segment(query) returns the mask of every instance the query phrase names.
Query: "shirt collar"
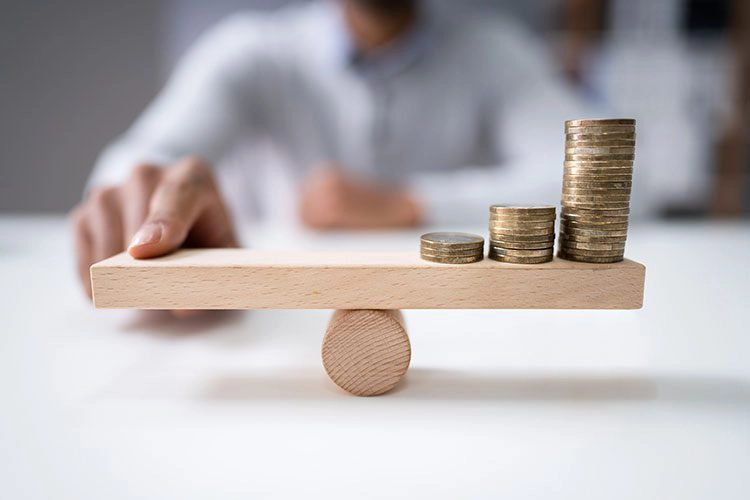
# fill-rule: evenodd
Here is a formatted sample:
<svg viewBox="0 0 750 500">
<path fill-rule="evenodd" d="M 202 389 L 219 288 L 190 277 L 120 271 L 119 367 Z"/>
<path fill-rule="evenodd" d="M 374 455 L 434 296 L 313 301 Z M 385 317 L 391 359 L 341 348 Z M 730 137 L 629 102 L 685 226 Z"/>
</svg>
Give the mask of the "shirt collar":
<svg viewBox="0 0 750 500">
<path fill-rule="evenodd" d="M 415 24 L 410 31 L 373 55 L 366 55 L 359 51 L 346 26 L 340 7 L 337 6 L 333 34 L 337 53 L 337 58 L 342 66 L 350 68 L 366 77 L 377 79 L 386 79 L 394 76 L 406 70 L 428 54 L 435 44 L 436 39 L 434 21 L 426 11 L 421 12 Z"/>
</svg>

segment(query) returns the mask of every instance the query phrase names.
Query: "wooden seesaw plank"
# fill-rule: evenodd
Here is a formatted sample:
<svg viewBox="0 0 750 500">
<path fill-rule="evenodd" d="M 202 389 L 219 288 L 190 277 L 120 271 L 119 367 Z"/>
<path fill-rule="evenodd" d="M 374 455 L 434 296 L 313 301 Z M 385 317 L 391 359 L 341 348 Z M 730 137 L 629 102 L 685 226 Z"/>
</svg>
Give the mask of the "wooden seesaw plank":
<svg viewBox="0 0 750 500">
<path fill-rule="evenodd" d="M 644 265 L 628 260 L 612 264 L 587 264 L 556 259 L 549 263 L 534 265 L 506 264 L 487 259 L 473 264 L 456 265 L 432 263 L 420 259 L 418 252 L 286 252 L 239 249 L 183 250 L 158 259 L 136 260 L 123 252 L 90 267 L 95 306 L 102 308 L 174 309 L 475 309 L 636 309 L 642 307 L 645 272 Z"/>
</svg>

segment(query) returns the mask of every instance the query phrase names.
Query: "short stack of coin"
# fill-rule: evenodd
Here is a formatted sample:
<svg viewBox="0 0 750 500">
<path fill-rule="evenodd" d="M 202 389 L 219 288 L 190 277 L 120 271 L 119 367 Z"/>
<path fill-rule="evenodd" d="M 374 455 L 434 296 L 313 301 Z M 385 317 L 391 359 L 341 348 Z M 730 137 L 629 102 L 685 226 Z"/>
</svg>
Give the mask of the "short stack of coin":
<svg viewBox="0 0 750 500">
<path fill-rule="evenodd" d="M 635 145 L 635 119 L 602 119 L 598 120 L 570 120 L 565 123 L 566 140 L 558 256 L 565 259 L 583 262 L 598 263 L 618 262 L 623 259 L 627 234 Z"/>
<path fill-rule="evenodd" d="M 484 238 L 474 234 L 455 232 L 434 232 L 422 235 L 420 239 L 420 250 L 421 258 L 427 260 L 434 262 L 450 264 L 466 264 L 483 260 L 484 246 Z"/>
<path fill-rule="evenodd" d="M 525 264 L 536 264 L 550 261 L 553 257 L 554 242 L 555 234 L 554 229 L 556 214 L 556 208 L 552 206 L 513 206 L 491 205 L 490 210 L 489 229 L 490 237 L 489 258 L 502 262 Z"/>
</svg>

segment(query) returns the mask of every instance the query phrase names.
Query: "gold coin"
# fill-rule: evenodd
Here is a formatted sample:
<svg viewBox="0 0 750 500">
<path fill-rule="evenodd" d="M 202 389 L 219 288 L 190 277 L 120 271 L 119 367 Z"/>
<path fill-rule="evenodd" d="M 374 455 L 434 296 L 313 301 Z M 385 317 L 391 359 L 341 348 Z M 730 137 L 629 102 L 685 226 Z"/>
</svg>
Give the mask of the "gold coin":
<svg viewBox="0 0 750 500">
<path fill-rule="evenodd" d="M 582 240 L 600 238 L 623 240 L 627 237 L 627 229 L 614 229 L 610 230 L 602 229 L 589 229 L 587 228 L 566 226 L 561 228 L 559 235 L 560 238 L 565 238 L 573 240 Z"/>
<path fill-rule="evenodd" d="M 563 171 L 568 172 L 575 172 L 579 171 L 584 174 L 604 174 L 633 175 L 633 161 L 601 161 L 597 162 L 583 161 L 563 161 Z"/>
<path fill-rule="evenodd" d="M 484 249 L 480 247 L 480 249 L 468 251 L 433 251 L 422 249 L 420 251 L 421 256 L 427 256 L 436 258 L 445 257 L 471 257 L 483 253 Z"/>
<path fill-rule="evenodd" d="M 563 183 L 591 183 L 614 182 L 632 182 L 632 172 L 628 172 L 616 170 L 606 171 L 608 170 L 589 170 L 571 169 L 565 168 L 563 172 Z"/>
<path fill-rule="evenodd" d="M 565 220 L 561 222 L 561 231 L 567 231 L 568 229 L 577 230 L 575 229 L 585 230 L 600 231 L 604 232 L 609 231 L 625 231 L 628 227 L 628 223 L 595 223 L 581 222 L 569 220 Z"/>
<path fill-rule="evenodd" d="M 483 260 L 483 254 L 481 253 L 477 255 L 470 257 L 443 257 L 445 256 L 437 257 L 421 255 L 421 259 L 432 262 L 448 264 L 467 264 L 477 262 Z"/>
<path fill-rule="evenodd" d="M 532 219 L 528 220 L 524 219 L 515 219 L 504 217 L 496 217 L 490 216 L 489 224 L 506 225 L 519 228 L 539 226 L 546 227 L 555 224 L 555 219 Z"/>
<path fill-rule="evenodd" d="M 615 204 L 622 203 L 627 204 L 630 200 L 630 195 L 626 194 L 616 195 L 603 195 L 591 194 L 587 192 L 583 194 L 573 194 L 563 193 L 561 198 L 563 202 L 582 203 L 596 203 Z"/>
<path fill-rule="evenodd" d="M 613 236 L 583 236 L 563 234 L 559 240 L 563 239 L 568 242 L 586 243 L 593 244 L 624 244 L 628 240 L 626 236 L 615 237 Z"/>
<path fill-rule="evenodd" d="M 583 250 L 575 252 L 569 249 L 563 248 L 558 248 L 558 255 L 563 254 L 567 256 L 582 258 L 622 258 L 624 255 L 624 250 L 608 252 L 584 251 Z"/>
<path fill-rule="evenodd" d="M 617 118 L 615 119 L 582 119 L 566 120 L 565 123 L 566 128 L 570 127 L 604 126 L 623 125 L 635 126 L 637 120 L 630 118 Z"/>
<path fill-rule="evenodd" d="M 592 229 L 577 227 L 563 226 L 559 234 L 560 238 L 570 235 L 573 236 L 599 236 L 622 237 L 627 237 L 627 229 L 614 229 L 610 230 Z"/>
<path fill-rule="evenodd" d="M 502 221 L 497 221 L 491 220 L 489 223 L 489 228 L 501 231 L 505 230 L 512 231 L 516 231 L 520 230 L 523 231 L 527 230 L 532 231 L 550 229 L 554 227 L 554 221 L 539 223 L 520 222 Z"/>
<path fill-rule="evenodd" d="M 622 133 L 636 134 L 635 126 L 631 125 L 607 125 L 603 126 L 565 126 L 565 134 L 576 134 L 599 135 L 603 135 L 609 133 L 613 133 L 624 134 Z"/>
<path fill-rule="evenodd" d="M 527 250 L 541 250 L 555 247 L 554 246 L 554 238 L 541 242 L 518 242 L 502 240 L 490 240 L 490 248 L 495 247 L 510 249 Z"/>
<path fill-rule="evenodd" d="M 513 257 L 500 255 L 490 252 L 488 255 L 489 258 L 495 260 L 499 262 L 507 263 L 520 264 L 539 264 L 549 262 L 553 260 L 553 256 L 551 253 L 549 256 L 539 257 Z"/>
<path fill-rule="evenodd" d="M 605 181 L 603 176 L 578 176 L 564 175 L 563 180 L 563 185 L 591 184 L 603 182 L 604 183 L 621 183 L 623 182 L 628 183 L 632 182 L 628 176 L 607 176 Z"/>
<path fill-rule="evenodd" d="M 566 133 L 565 138 L 566 142 L 571 141 L 590 141 L 594 142 L 599 141 L 629 141 L 636 142 L 636 137 L 635 133 L 626 132 L 622 133 L 618 132 L 609 132 L 611 133 L 599 134 Z"/>
<path fill-rule="evenodd" d="M 617 181 L 621 180 L 628 181 L 633 181 L 633 167 L 606 167 L 563 167 L 563 177 L 565 180 L 604 181 Z"/>
<path fill-rule="evenodd" d="M 612 210 L 590 209 L 586 207 L 564 207 L 572 212 L 585 211 L 587 212 L 575 218 L 570 218 L 579 214 L 571 213 L 567 214 L 564 223 L 573 222 L 579 224 L 591 224 L 595 225 L 599 223 L 605 226 L 612 224 L 627 224 L 629 221 L 627 213 L 623 214 L 621 210 Z M 561 225 L 564 224 L 561 218 Z"/>
<path fill-rule="evenodd" d="M 585 256 L 581 256 L 573 254 L 569 254 L 562 251 L 558 251 L 558 257 L 562 259 L 579 262 L 588 263 L 612 263 L 621 262 L 624 258 L 624 256 L 603 257 Z"/>
<path fill-rule="evenodd" d="M 567 239 L 561 239 L 561 246 L 567 250 L 576 249 L 591 251 L 601 251 L 624 250 L 625 246 L 625 242 L 601 243 L 575 241 Z"/>
<path fill-rule="evenodd" d="M 506 222 L 516 224 L 522 224 L 526 223 L 531 224 L 542 224 L 554 222 L 556 218 L 556 214 L 542 217 L 514 217 L 493 213 L 489 213 L 489 220 L 495 222 Z"/>
<path fill-rule="evenodd" d="M 635 148 L 632 146 L 592 146 L 570 145 L 566 145 L 565 150 L 565 154 L 570 155 L 620 155 L 624 154 L 631 155 L 635 155 Z"/>
<path fill-rule="evenodd" d="M 512 249 L 494 246 L 490 246 L 490 251 L 496 255 L 514 257 L 538 257 L 551 256 L 553 253 L 553 247 L 542 249 Z"/>
<path fill-rule="evenodd" d="M 602 222 L 598 221 L 592 222 L 577 220 L 566 219 L 561 222 L 560 226 L 561 230 L 570 228 L 571 229 L 599 230 L 600 231 L 619 231 L 626 230 L 629 224 L 627 221 L 623 222 Z"/>
<path fill-rule="evenodd" d="M 626 241 L 624 238 L 617 241 L 601 241 L 597 240 L 593 241 L 583 240 L 575 240 L 567 239 L 563 242 L 561 239 L 558 247 L 575 252 L 582 249 L 574 247 L 573 248 L 573 244 L 592 245 L 616 245 L 620 246 L 614 249 L 615 250 L 620 251 L 624 250 Z"/>
<path fill-rule="evenodd" d="M 560 228 L 562 230 L 572 229 L 573 230 L 587 230 L 610 231 L 621 231 L 626 230 L 628 226 L 628 222 L 611 222 L 603 223 L 566 219 L 561 221 Z"/>
<path fill-rule="evenodd" d="M 561 217 L 561 225 L 571 225 L 574 227 L 578 225 L 582 225 L 596 227 L 601 226 L 606 227 L 622 225 L 626 226 L 629 222 L 629 216 L 614 216 L 610 217 L 602 216 L 601 217 L 595 216 L 587 216 L 583 217 L 568 215 L 564 217 Z"/>
<path fill-rule="evenodd" d="M 504 239 L 510 237 L 515 237 L 538 238 L 540 239 L 552 237 L 554 236 L 554 228 L 536 231 L 516 231 L 504 229 L 497 230 L 499 229 L 489 228 L 490 239 Z"/>
<path fill-rule="evenodd" d="M 608 182 L 632 182 L 632 177 L 624 175 L 610 175 L 604 176 L 596 175 L 598 176 L 586 175 L 571 175 L 565 174 L 563 177 L 563 184 L 572 183 L 585 183 Z"/>
<path fill-rule="evenodd" d="M 545 214 L 523 214 L 501 213 L 490 212 L 488 217 L 492 220 L 526 221 L 533 222 L 539 222 L 554 221 L 556 217 L 556 212 L 553 212 Z"/>
<path fill-rule="evenodd" d="M 563 183 L 563 187 L 578 188 L 594 188 L 599 189 L 603 188 L 616 189 L 632 189 L 632 181 L 584 181 L 564 179 Z"/>
<path fill-rule="evenodd" d="M 496 241 L 503 242 L 535 243 L 545 243 L 554 240 L 555 234 L 554 232 L 550 233 L 546 233 L 542 235 L 533 235 L 503 234 L 490 234 L 490 241 L 492 242 Z"/>
<path fill-rule="evenodd" d="M 632 138 L 607 138 L 585 139 L 587 140 L 580 139 L 578 140 L 565 138 L 565 148 L 580 147 L 629 147 L 634 148 L 637 142 Z"/>
<path fill-rule="evenodd" d="M 595 180 L 621 180 L 619 179 L 610 179 L 614 176 L 623 178 L 623 180 L 632 181 L 633 171 L 633 167 L 628 167 L 606 166 L 607 165 L 599 167 L 583 166 L 564 166 L 563 170 L 564 176 L 569 178 L 574 177 L 590 177 Z"/>
<path fill-rule="evenodd" d="M 566 213 L 563 217 L 561 214 L 561 223 L 588 224 L 600 225 L 623 224 L 627 224 L 629 221 L 629 215 L 614 215 L 592 214 L 585 214 L 581 215 L 577 214 Z"/>
<path fill-rule="evenodd" d="M 628 161 L 632 163 L 635 159 L 635 155 L 631 153 L 627 154 L 574 154 L 566 153 L 564 159 L 567 162 L 573 161 L 578 162 L 593 162 L 597 161 L 601 162 L 620 161 Z"/>
<path fill-rule="evenodd" d="M 560 239 L 560 243 L 557 249 L 575 255 L 588 255 L 600 257 L 609 257 L 621 254 L 625 251 L 625 243 L 616 243 L 612 244 L 612 248 L 608 248 L 609 244 L 603 243 L 598 245 L 593 243 L 591 244 Z M 584 246 L 587 248 L 580 248 Z"/>
<path fill-rule="evenodd" d="M 562 212 L 566 215 L 571 215 L 581 217 L 592 217 L 590 216 L 601 217 L 628 216 L 630 212 L 629 207 L 618 210 L 606 210 L 608 211 L 593 210 L 584 208 L 562 207 Z"/>
<path fill-rule="evenodd" d="M 616 218 L 629 217 L 629 207 L 623 209 L 619 211 L 608 211 L 604 212 L 597 210 L 589 209 L 578 207 L 562 207 L 561 212 L 561 219 L 563 215 L 567 218 L 579 218 L 584 219 L 589 218 L 610 220 L 614 222 Z"/>
<path fill-rule="evenodd" d="M 571 190 L 567 189 L 562 191 L 562 201 L 571 200 L 575 202 L 590 202 L 595 203 L 599 202 L 610 203 L 628 203 L 630 195 L 628 191 L 624 191 L 616 193 L 612 192 L 585 190 Z"/>
<path fill-rule="evenodd" d="M 438 244 L 430 242 L 425 241 L 421 241 L 419 246 L 423 249 L 435 251 L 462 251 L 483 250 L 484 246 L 483 242 L 479 244 L 452 244 L 448 245 L 444 244 Z"/>
<path fill-rule="evenodd" d="M 574 160 L 564 159 L 563 164 L 564 167 L 577 167 L 600 168 L 622 167 L 633 168 L 634 164 L 634 159 L 622 159 L 612 158 L 611 155 L 597 155 L 600 156 L 604 156 L 604 158 L 594 159 L 572 159 Z M 589 156 L 598 156 L 596 155 L 586 155 Z"/>
<path fill-rule="evenodd" d="M 628 213 L 630 207 L 618 208 L 607 207 L 603 208 L 594 208 L 586 206 L 574 206 L 570 207 L 566 206 L 562 206 L 565 208 L 572 211 L 578 211 L 578 210 L 590 212 L 594 212 L 602 214 L 608 214 L 621 215 L 624 211 L 624 213 Z"/>
<path fill-rule="evenodd" d="M 470 249 L 437 249 L 428 247 L 420 246 L 420 253 L 428 254 L 438 256 L 442 255 L 463 256 L 468 256 L 473 255 L 477 253 L 482 253 L 484 250 L 484 246 Z"/>
<path fill-rule="evenodd" d="M 561 202 L 564 207 L 577 209 L 577 208 L 606 211 L 613 210 L 620 210 L 629 206 L 629 202 L 625 201 L 610 201 L 608 202 L 596 200 L 597 201 L 589 200 L 578 200 L 562 199 Z"/>
<path fill-rule="evenodd" d="M 612 197 L 631 196 L 631 189 L 603 188 L 585 188 L 567 187 L 567 186 L 563 188 L 562 193 L 565 196 L 591 196 Z"/>
<path fill-rule="evenodd" d="M 563 186 L 562 193 L 566 195 L 582 195 L 605 196 L 630 196 L 631 192 L 630 188 L 595 187 L 594 187 Z"/>
<path fill-rule="evenodd" d="M 573 236 L 563 233 L 562 232 L 557 242 L 561 245 L 565 244 L 568 245 L 572 243 L 591 244 L 617 244 L 624 245 L 627 240 L 627 236 L 613 237 L 587 236 Z"/>
<path fill-rule="evenodd" d="M 614 240 L 616 241 L 602 241 L 598 243 L 621 243 L 627 239 L 627 230 L 607 231 L 600 231 L 596 230 L 589 232 L 584 229 L 574 232 L 567 231 L 567 227 L 565 232 L 561 230 L 558 236 L 558 242 L 569 241 L 584 243 L 597 243 L 595 240 L 604 238 Z"/>
<path fill-rule="evenodd" d="M 561 204 L 567 208 L 596 210 L 603 211 L 616 211 L 621 210 L 628 207 L 628 203 L 615 203 L 593 202 L 577 202 L 563 201 Z"/>
<path fill-rule="evenodd" d="M 609 153 L 593 154 L 569 152 L 565 151 L 564 164 L 575 163 L 579 165 L 586 164 L 593 164 L 593 166 L 633 166 L 635 159 L 635 153 Z"/>
<path fill-rule="evenodd" d="M 575 194 L 565 193 L 562 194 L 562 199 L 565 200 L 577 202 L 596 202 L 615 203 L 622 202 L 626 203 L 630 201 L 630 195 L 626 193 L 614 195 L 593 193 L 585 191 L 582 193 L 573 193 Z"/>
<path fill-rule="evenodd" d="M 474 244 L 478 245 L 484 243 L 484 239 L 480 236 L 474 234 L 458 232 L 435 232 L 423 234 L 419 240 L 429 243 L 445 245 L 462 244 Z"/>
<path fill-rule="evenodd" d="M 496 229 L 502 231 L 523 233 L 528 232 L 532 232 L 547 231 L 554 227 L 554 221 L 550 221 L 542 223 L 517 223 L 505 221 L 498 221 L 490 220 L 487 226 L 491 229 Z"/>
<path fill-rule="evenodd" d="M 607 182 L 632 182 L 632 171 L 630 172 L 612 169 L 611 171 L 603 170 L 588 170 L 569 168 L 564 168 L 563 175 L 563 182 L 588 182 L 592 183 Z"/>
<path fill-rule="evenodd" d="M 556 207 L 549 205 L 530 205 L 526 206 L 518 205 L 502 205 L 496 204 L 490 206 L 490 213 L 501 214 L 501 215 L 506 214 L 510 216 L 524 216 L 535 217 L 554 216 L 556 213 Z"/>
</svg>

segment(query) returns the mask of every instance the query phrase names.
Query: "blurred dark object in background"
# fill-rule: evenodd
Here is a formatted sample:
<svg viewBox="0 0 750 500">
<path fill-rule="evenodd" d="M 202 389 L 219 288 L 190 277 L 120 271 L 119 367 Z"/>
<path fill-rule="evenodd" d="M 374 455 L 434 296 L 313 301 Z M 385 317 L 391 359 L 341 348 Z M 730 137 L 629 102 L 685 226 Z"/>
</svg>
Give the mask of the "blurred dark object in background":
<svg viewBox="0 0 750 500">
<path fill-rule="evenodd" d="M 721 140 L 717 148 L 717 160 L 715 164 L 715 182 L 712 211 L 716 216 L 731 216 L 750 213 L 750 46 L 750 3 L 745 0 L 734 0 L 730 26 L 730 41 L 734 63 L 734 85 L 731 90 L 731 113 Z M 699 4 L 714 3 L 703 0 Z"/>
<path fill-rule="evenodd" d="M 711 185 L 708 206 L 676 205 L 664 208 L 661 212 L 666 217 L 694 217 L 704 215 L 723 217 L 735 217 L 750 214 L 750 3 L 745 0 L 686 0 L 676 7 L 680 11 L 679 28 L 683 37 L 700 41 L 718 39 L 726 40 L 730 59 L 727 92 L 726 114 L 717 125 L 717 138 L 709 144 L 710 154 L 706 168 L 710 173 Z M 587 59 L 612 29 L 611 20 L 614 4 L 624 5 L 626 1 L 608 0 L 564 0 L 560 6 L 558 27 L 563 34 L 557 50 L 564 74 L 576 86 L 586 85 L 584 75 Z M 635 12 L 644 2 L 633 1 L 629 8 Z M 654 0 L 652 4 L 679 4 L 670 0 Z M 638 26 L 630 26 L 635 32 Z"/>
<path fill-rule="evenodd" d="M 734 0 L 688 0 L 684 13 L 684 30 L 688 33 L 704 33 L 709 32 L 722 33 L 727 31 L 730 27 L 730 22 L 733 5 Z"/>
</svg>

